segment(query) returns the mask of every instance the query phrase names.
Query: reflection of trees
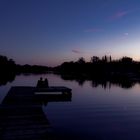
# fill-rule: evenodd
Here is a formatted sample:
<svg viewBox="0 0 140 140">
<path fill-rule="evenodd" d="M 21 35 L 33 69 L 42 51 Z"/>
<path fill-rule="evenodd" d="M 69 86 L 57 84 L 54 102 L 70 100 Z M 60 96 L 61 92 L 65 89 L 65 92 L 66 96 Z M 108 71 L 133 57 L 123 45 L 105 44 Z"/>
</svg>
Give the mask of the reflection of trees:
<svg viewBox="0 0 140 140">
<path fill-rule="evenodd" d="M 55 73 L 59 73 L 64 80 L 74 80 L 78 82 L 80 84 L 78 85 L 83 85 L 85 80 L 89 80 L 92 81 L 92 86 L 94 87 L 98 87 L 96 86 L 100 85 L 104 88 L 110 88 L 111 84 L 120 86 L 124 88 L 131 88 L 135 83 L 139 83 L 140 81 L 140 62 L 133 61 L 133 59 L 129 57 L 125 56 L 117 60 L 113 60 L 111 56 L 108 56 L 106 55 L 101 58 L 100 58 L 97 56 L 92 56 L 90 62 L 86 62 L 84 58 L 82 57 L 78 59 L 80 60 L 73 62 L 75 61 L 69 62 L 65 62 L 59 66 L 53 69 Z"/>
<path fill-rule="evenodd" d="M 62 73 L 61 78 L 64 80 L 68 80 L 73 81 L 73 80 L 77 82 L 79 82 L 77 83 L 81 86 L 83 86 L 83 85 L 86 80 L 85 78 L 80 75 L 69 75 L 65 74 L 67 75 L 63 74 Z"/>
<path fill-rule="evenodd" d="M 108 81 L 102 81 L 95 79 L 97 80 L 93 80 L 93 78 L 91 81 L 92 85 L 91 83 L 92 87 L 98 87 L 99 85 L 103 86 L 101 87 L 105 89 L 111 87 L 108 85 L 110 85 Z"/>
<path fill-rule="evenodd" d="M 97 76 L 97 75 L 93 77 L 85 77 L 81 75 L 77 76 L 79 75 L 68 75 L 68 74 L 66 75 L 62 74 L 61 77 L 64 80 L 69 80 L 78 82 L 79 85 L 82 86 L 84 85 L 84 83 L 86 80 L 91 81 L 91 86 L 95 88 L 96 87 L 101 86 L 105 89 L 107 88 L 111 88 L 112 85 L 114 85 L 124 88 L 132 88 L 136 83 L 140 83 L 140 80 L 138 80 L 127 77 L 120 75 L 122 76 L 118 76 L 106 77 L 102 75 L 101 76 Z"/>
<path fill-rule="evenodd" d="M 85 79 L 78 79 L 77 81 L 80 86 L 84 86 L 83 85 L 85 81 Z"/>
<path fill-rule="evenodd" d="M 119 81 L 115 80 L 116 81 L 111 80 L 109 81 L 105 81 L 99 82 L 101 81 L 92 80 L 92 87 L 98 87 L 100 84 L 103 88 L 107 89 L 105 88 L 111 88 L 112 85 L 114 85 L 124 88 L 131 88 L 138 82 L 134 82 L 130 80 L 126 81 L 128 80 Z"/>
<path fill-rule="evenodd" d="M 112 84 L 117 85 L 123 88 L 132 88 L 136 83 L 140 83 L 140 81 L 134 81 L 130 79 L 120 79 L 118 80 L 114 80 L 110 81 L 111 83 Z"/>
<path fill-rule="evenodd" d="M 9 73 L 5 74 L 2 74 L 1 72 L 0 77 L 0 86 L 3 85 L 5 85 L 9 82 L 15 81 L 14 80 L 16 76 L 15 74 L 9 74 L 11 73 L 7 74 Z"/>
</svg>

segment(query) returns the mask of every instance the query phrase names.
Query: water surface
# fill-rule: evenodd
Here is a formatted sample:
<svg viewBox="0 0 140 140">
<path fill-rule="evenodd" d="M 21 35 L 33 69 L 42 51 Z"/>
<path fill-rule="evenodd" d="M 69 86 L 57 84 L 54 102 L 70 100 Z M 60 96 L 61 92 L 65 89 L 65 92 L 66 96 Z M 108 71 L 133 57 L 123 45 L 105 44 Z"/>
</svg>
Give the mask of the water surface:
<svg viewBox="0 0 140 140">
<path fill-rule="evenodd" d="M 83 85 L 79 85 L 76 81 L 63 80 L 60 76 L 51 74 L 47 74 L 45 75 L 24 75 L 16 76 L 15 80 L 12 82 L 0 87 L 0 103 L 2 101 L 11 87 L 12 86 L 36 86 L 37 81 L 40 77 L 40 76 L 48 78 L 49 84 L 51 86 L 64 86 L 68 87 L 72 89 L 72 97 L 71 101 L 63 102 L 49 102 L 46 104 L 42 105 L 43 110 L 46 116 L 49 121 L 51 126 L 51 130 L 50 130 L 52 134 L 54 139 L 74 139 L 85 140 L 89 139 L 100 140 L 120 140 L 124 139 L 129 140 L 139 140 L 140 138 L 139 132 L 140 128 L 140 85 L 136 84 L 130 88 L 122 88 L 118 86 L 114 85 L 108 86 L 110 87 L 105 88 L 101 85 L 94 88 L 91 81 L 85 81 Z"/>
</svg>

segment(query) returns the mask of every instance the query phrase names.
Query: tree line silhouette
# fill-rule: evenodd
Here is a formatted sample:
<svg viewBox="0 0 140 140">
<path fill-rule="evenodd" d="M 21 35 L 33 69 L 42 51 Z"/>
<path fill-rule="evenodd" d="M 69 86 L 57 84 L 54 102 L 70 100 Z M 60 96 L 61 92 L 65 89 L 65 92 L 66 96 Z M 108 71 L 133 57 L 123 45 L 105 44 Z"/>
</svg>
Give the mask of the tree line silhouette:
<svg viewBox="0 0 140 140">
<path fill-rule="evenodd" d="M 6 56 L 0 55 L 0 73 L 7 73 L 5 74 L 11 73 L 15 74 L 26 73 L 44 73 L 48 71 L 49 69 L 50 68 L 46 66 L 34 65 L 25 64 L 25 65 L 16 64 L 14 60 L 12 59 L 8 59 Z"/>
<path fill-rule="evenodd" d="M 83 84 L 85 80 L 89 80 L 93 81 L 93 85 L 97 85 L 97 80 L 99 84 L 100 83 L 103 83 L 103 86 L 107 84 L 103 81 L 114 83 L 119 83 L 123 81 L 123 85 L 132 85 L 136 82 L 140 82 L 140 62 L 136 61 L 135 61 L 130 57 L 125 56 L 119 59 L 114 60 L 111 56 L 104 55 L 101 59 L 97 56 L 92 56 L 90 61 L 88 62 L 87 63 L 83 57 L 80 58 L 76 61 L 65 62 L 58 66 L 54 67 L 43 66 L 35 65 L 31 65 L 25 64 L 27 65 L 22 65 L 16 64 L 14 60 L 10 59 L 9 59 L 5 56 L 0 55 L 0 75 L 1 79 L 0 81 L 0 85 L 5 84 L 6 84 L 6 81 L 10 81 L 14 80 L 14 79 L 17 74 L 30 73 L 38 74 L 42 73 L 46 73 L 50 71 L 54 72 L 53 73 L 61 75 L 62 78 L 66 80 L 75 80 L 81 85 Z"/>
<path fill-rule="evenodd" d="M 16 71 L 15 73 L 16 66 L 15 62 L 11 59 L 9 59 L 5 56 L 0 55 L 0 85 L 5 85 L 8 81 L 12 81 L 15 79 L 15 75 Z"/>
<path fill-rule="evenodd" d="M 61 64 L 61 65 L 54 68 L 54 71 L 63 73 L 76 74 L 83 74 L 91 76 L 95 76 L 98 75 L 98 76 L 103 74 L 105 77 L 105 75 L 109 76 L 107 75 L 121 74 L 119 75 L 123 74 L 123 75 L 127 73 L 128 74 L 138 74 L 140 69 L 140 62 L 137 62 L 135 61 L 131 58 L 126 56 L 121 58 L 121 59 L 116 60 L 112 60 L 112 57 L 110 56 L 106 56 L 106 55 L 101 58 L 100 58 L 96 56 L 91 57 L 91 61 L 87 63 L 83 57 L 79 58 L 76 62 L 70 61 L 72 62 L 65 62 Z"/>
<path fill-rule="evenodd" d="M 86 80 L 90 80 L 92 82 L 92 86 L 95 87 L 102 85 L 102 87 L 106 88 L 112 86 L 110 85 L 115 85 L 120 86 L 123 88 L 130 88 L 136 84 L 134 83 L 140 83 L 140 62 L 136 61 L 135 61 L 130 57 L 125 56 L 119 59 L 114 60 L 111 56 L 106 56 L 106 55 L 101 58 L 100 58 L 97 56 L 92 56 L 90 62 L 86 62 L 84 58 L 82 57 L 77 60 L 78 61 L 72 62 L 74 61 L 69 62 L 65 62 L 61 64 L 61 65 L 54 68 L 54 73 L 61 75 L 61 78 L 65 80 L 74 80 L 77 82 L 82 86 Z"/>
<path fill-rule="evenodd" d="M 61 74 L 61 77 L 65 79 L 75 80 L 79 82 L 79 84 L 81 84 L 86 80 L 84 79 L 93 81 L 93 83 L 97 83 L 95 82 L 98 81 L 98 83 L 103 83 L 103 84 L 107 82 L 115 83 L 119 83 L 121 82 L 123 84 L 122 87 L 129 87 L 129 85 L 133 85 L 133 83 L 140 82 L 140 62 L 136 61 L 135 61 L 130 57 L 125 56 L 119 59 L 113 60 L 111 56 L 106 56 L 106 55 L 101 58 L 100 58 L 97 56 L 92 56 L 90 62 L 86 62 L 84 58 L 82 57 L 77 60 L 78 61 L 72 62 L 74 61 L 69 62 L 65 62 L 61 64 L 61 65 L 54 68 L 54 72 L 58 74 Z"/>
<path fill-rule="evenodd" d="M 30 65 L 26 64 L 27 65 L 22 65 L 16 64 L 14 60 L 12 59 L 7 58 L 6 56 L 0 55 L 0 85 L 4 85 L 8 83 L 8 82 L 12 82 L 15 78 L 17 74 L 24 74 L 31 73 L 35 74 L 46 73 L 48 71 L 49 67 L 45 66 L 34 65 Z"/>
</svg>

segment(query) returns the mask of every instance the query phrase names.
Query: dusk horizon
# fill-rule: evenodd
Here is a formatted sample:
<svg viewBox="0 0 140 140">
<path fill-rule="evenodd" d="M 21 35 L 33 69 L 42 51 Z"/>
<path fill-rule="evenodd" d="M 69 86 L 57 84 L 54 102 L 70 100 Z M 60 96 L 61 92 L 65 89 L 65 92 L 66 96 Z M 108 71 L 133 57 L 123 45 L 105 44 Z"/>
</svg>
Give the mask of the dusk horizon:
<svg viewBox="0 0 140 140">
<path fill-rule="evenodd" d="M 0 140 L 93 140 L 140 140 L 140 46 L 140 0 L 0 0 Z"/>
<path fill-rule="evenodd" d="M 44 64 L 33 62 L 35 63 L 27 63 L 29 62 L 25 63 L 16 63 L 18 62 L 14 60 L 14 59 L 7 56 L 5 56 L 1 54 L 0 55 L 1 57 L 5 57 L 9 60 L 15 61 L 13 62 L 17 65 L 25 66 L 24 65 L 36 66 L 34 65 L 38 66 L 51 67 L 49 68 L 53 67 L 51 68 L 55 67 L 54 68 L 58 66 L 60 66 L 65 63 L 77 63 L 78 61 L 78 64 L 81 59 L 86 63 L 93 63 L 92 60 L 94 57 L 98 59 L 100 60 L 98 61 L 104 61 L 105 56 L 108 60 L 111 56 L 111 61 L 114 62 L 119 62 L 120 61 L 121 62 L 123 58 L 125 58 L 132 59 L 132 62 L 136 63 L 140 63 L 140 61 L 138 60 L 136 60 L 131 57 L 127 56 L 123 56 L 118 58 L 116 58 L 111 55 L 105 55 L 100 57 L 95 55 L 91 56 L 89 60 L 87 60 L 83 57 L 81 56 L 75 60 L 74 59 L 72 60 L 73 59 L 69 60 L 63 61 L 55 65 L 48 65 L 47 63 L 47 66 L 44 62 Z"/>
<path fill-rule="evenodd" d="M 92 56 L 97 56 L 101 57 L 105 55 L 111 55 L 113 59 L 117 59 L 126 56 L 131 57 L 135 60 L 140 61 L 140 54 L 139 56 L 140 49 L 140 20 L 139 16 L 140 8 L 140 4 L 139 0 L 117 0 L 113 1 L 109 0 L 42 0 L 12 0 L 14 1 L 6 0 L 0 0 L 0 10 L 1 8 L 0 16 L 1 20 L 0 25 L 0 33 L 1 37 L 0 42 L 0 50 L 1 54 L 13 59 L 17 64 L 33 64 L 51 66 L 56 66 L 66 61 L 75 61 L 82 57 L 88 62 Z"/>
</svg>

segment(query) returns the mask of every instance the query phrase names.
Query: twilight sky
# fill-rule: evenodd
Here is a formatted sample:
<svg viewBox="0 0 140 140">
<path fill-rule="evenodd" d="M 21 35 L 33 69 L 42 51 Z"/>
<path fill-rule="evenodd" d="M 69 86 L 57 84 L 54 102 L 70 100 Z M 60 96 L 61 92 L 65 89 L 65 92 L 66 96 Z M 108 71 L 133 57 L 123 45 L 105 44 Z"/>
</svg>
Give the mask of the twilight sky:
<svg viewBox="0 0 140 140">
<path fill-rule="evenodd" d="M 60 64 L 65 61 L 76 61 L 80 57 L 84 57 L 88 62 L 92 56 L 95 55 L 100 57 L 104 55 L 112 55 L 113 58 L 119 58 L 123 56 L 128 56 L 132 57 L 136 60 L 140 60 L 140 0 L 0 0 L 0 54 L 8 56 L 9 58 L 13 58 L 17 63 L 24 64 L 26 63 L 31 64 L 38 64 L 43 65 L 54 66 Z"/>
</svg>

